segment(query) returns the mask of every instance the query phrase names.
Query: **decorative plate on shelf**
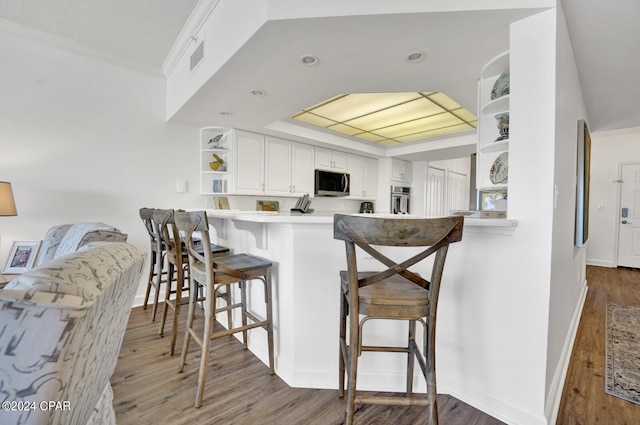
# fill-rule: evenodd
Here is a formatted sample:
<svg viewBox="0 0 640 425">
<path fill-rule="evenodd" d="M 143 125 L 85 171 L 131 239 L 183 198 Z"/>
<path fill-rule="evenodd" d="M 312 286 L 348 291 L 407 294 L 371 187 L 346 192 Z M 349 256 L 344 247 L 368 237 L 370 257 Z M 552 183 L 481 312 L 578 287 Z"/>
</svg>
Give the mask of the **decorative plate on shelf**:
<svg viewBox="0 0 640 425">
<path fill-rule="evenodd" d="M 506 184 L 508 180 L 508 152 L 503 152 L 497 157 L 492 166 L 490 170 L 490 180 L 492 184 Z"/>
<path fill-rule="evenodd" d="M 493 100 L 506 95 L 510 94 L 510 71 L 506 70 L 500 75 L 494 84 L 491 93 L 491 100 Z"/>
</svg>

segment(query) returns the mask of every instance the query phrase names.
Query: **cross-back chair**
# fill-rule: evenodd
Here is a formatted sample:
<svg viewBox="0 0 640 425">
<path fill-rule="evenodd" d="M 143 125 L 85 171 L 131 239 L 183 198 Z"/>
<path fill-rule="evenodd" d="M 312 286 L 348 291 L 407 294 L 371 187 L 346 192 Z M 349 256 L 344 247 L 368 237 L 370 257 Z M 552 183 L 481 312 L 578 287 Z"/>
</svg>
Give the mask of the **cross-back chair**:
<svg viewBox="0 0 640 425">
<path fill-rule="evenodd" d="M 190 274 L 190 297 L 187 323 L 179 371 L 183 371 L 191 337 L 202 347 L 195 407 L 200 407 L 203 397 L 211 340 L 242 332 L 244 345 L 247 349 L 247 330 L 262 327 L 267 333 L 269 364 L 270 374 L 274 374 L 274 352 L 272 306 L 271 261 L 256 256 L 245 254 L 236 254 L 223 257 L 214 258 L 209 250 L 199 252 L 193 238 L 194 233 L 199 235 L 203 245 L 210 245 L 209 226 L 205 211 L 197 212 L 176 212 L 174 216 L 177 228 L 184 233 L 189 260 Z M 247 304 L 247 283 L 257 281 L 263 282 L 266 308 L 266 318 L 260 318 L 250 311 Z M 213 331 L 213 323 L 217 312 L 226 311 L 240 308 L 241 326 L 235 326 L 230 319 L 227 330 Z M 199 335 L 193 328 L 198 284 L 204 287 L 204 310 L 205 321 L 203 334 Z M 233 284 L 238 284 L 241 296 L 240 301 L 217 309 L 215 294 L 222 290 L 229 292 Z"/>
<path fill-rule="evenodd" d="M 433 425 L 438 423 L 437 415 L 435 361 L 435 336 L 437 304 L 443 269 L 449 245 L 462 239 L 463 217 L 448 217 L 428 219 L 406 218 L 383 218 L 337 214 L 334 218 L 334 238 L 345 242 L 346 249 L 347 269 L 341 273 L 339 384 L 339 395 L 343 398 L 345 389 L 345 372 L 347 376 L 347 388 L 345 425 L 353 425 L 355 404 L 419 405 L 427 406 L 429 423 Z M 363 351 L 407 353 L 406 393 L 404 397 L 388 396 L 360 396 L 356 392 L 358 360 Z M 407 345 L 403 347 L 362 345 L 363 325 L 371 319 L 405 320 L 409 322 Z M 384 247 L 425 247 L 422 251 L 401 262 L 393 261 Z M 376 271 L 361 271 L 358 267 L 357 246 L 383 265 L 384 269 Z M 426 381 L 427 395 L 413 394 L 413 373 L 416 360 Z M 433 260 L 429 281 L 409 268 L 419 264 L 426 269 L 426 263 L 421 262 L 431 256 Z M 422 353 L 416 341 L 416 322 L 423 324 L 423 346 Z"/>
<path fill-rule="evenodd" d="M 188 276 L 189 272 L 189 264 L 186 246 L 175 223 L 173 209 L 155 209 L 153 213 L 153 221 L 162 244 L 166 247 L 166 258 L 168 266 L 167 283 L 159 333 L 163 336 L 168 310 L 173 310 L 172 333 L 170 348 L 170 355 L 174 354 L 177 337 L 180 309 L 182 305 L 188 304 L 188 298 L 184 299 L 182 293 L 189 290 Z M 208 244 L 212 257 L 218 257 L 228 255 L 230 250 L 226 247 L 214 244 Z M 229 295 L 226 291 L 215 294 L 220 298 L 224 299 L 227 305 L 229 304 Z M 205 244 L 198 244 L 196 248 L 200 253 L 204 252 Z M 228 310 L 228 321 L 231 322 L 231 311 Z"/>
<path fill-rule="evenodd" d="M 157 228 L 154 222 L 153 217 L 154 208 L 139 208 L 139 214 L 148 233 L 150 238 L 150 255 L 149 270 L 146 291 L 143 306 L 146 310 L 150 298 L 151 288 L 155 288 L 153 304 L 152 322 L 155 320 L 162 283 L 166 282 L 167 273 L 166 264 L 166 247 L 162 242 L 157 232 Z"/>
</svg>

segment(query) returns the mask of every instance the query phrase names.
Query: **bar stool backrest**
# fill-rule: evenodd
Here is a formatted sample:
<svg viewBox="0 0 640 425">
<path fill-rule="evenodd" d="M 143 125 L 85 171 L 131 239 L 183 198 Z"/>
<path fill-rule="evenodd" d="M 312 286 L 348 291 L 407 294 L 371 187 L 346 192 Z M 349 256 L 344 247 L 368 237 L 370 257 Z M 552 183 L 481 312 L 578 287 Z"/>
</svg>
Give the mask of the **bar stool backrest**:
<svg viewBox="0 0 640 425">
<path fill-rule="evenodd" d="M 178 230 L 184 234 L 185 242 L 190 262 L 198 262 L 206 264 L 212 264 L 212 252 L 208 249 L 204 249 L 203 253 L 199 253 L 196 248 L 193 237 L 194 233 L 198 233 L 200 237 L 202 245 L 206 247 L 211 245 L 209 233 L 209 226 L 207 217 L 205 211 L 198 211 L 194 212 L 174 212 L 174 218 L 175 224 Z"/>
<path fill-rule="evenodd" d="M 347 261 L 349 277 L 349 292 L 357 298 L 358 287 L 363 287 L 395 275 L 399 275 L 429 290 L 432 302 L 436 302 L 441 276 L 449 243 L 459 242 L 462 238 L 463 216 L 419 219 L 409 218 L 385 218 L 335 214 L 334 219 L 334 238 L 345 241 L 347 253 Z M 385 270 L 358 279 L 358 268 L 355 247 L 359 247 L 386 266 Z M 400 263 L 396 263 L 378 250 L 374 246 L 429 247 L 423 251 Z M 430 256 L 436 254 L 430 281 L 407 269 Z"/>
<path fill-rule="evenodd" d="M 155 209 L 153 213 L 153 220 L 156 230 L 156 232 L 160 240 L 174 260 L 175 264 L 183 264 L 183 250 L 181 245 L 179 231 L 175 225 L 173 209 Z"/>
<path fill-rule="evenodd" d="M 140 216 L 150 237 L 152 249 L 159 249 L 160 241 L 158 237 L 157 230 L 153 218 L 154 208 L 140 208 L 139 211 Z"/>
</svg>

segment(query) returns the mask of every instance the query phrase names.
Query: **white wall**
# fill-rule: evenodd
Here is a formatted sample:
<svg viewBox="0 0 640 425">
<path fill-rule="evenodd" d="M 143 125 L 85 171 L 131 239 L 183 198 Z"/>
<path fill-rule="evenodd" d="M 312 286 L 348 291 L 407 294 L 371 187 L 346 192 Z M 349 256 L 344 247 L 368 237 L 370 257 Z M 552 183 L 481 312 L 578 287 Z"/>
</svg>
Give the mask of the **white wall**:
<svg viewBox="0 0 640 425">
<path fill-rule="evenodd" d="M 198 192 L 198 130 L 166 123 L 164 119 L 164 78 L 144 74 L 0 35 L 0 93 L 0 179 L 12 182 L 18 213 L 18 217 L 0 217 L 0 260 L 4 262 L 13 240 L 40 240 L 49 227 L 56 224 L 84 221 L 101 221 L 117 227 L 129 235 L 129 242 L 148 251 L 149 240 L 138 214 L 139 207 L 203 207 L 203 201 Z M 188 193 L 176 193 L 176 179 L 188 180 Z"/>
<path fill-rule="evenodd" d="M 465 227 L 462 243 L 452 246 L 447 257 L 438 310 L 437 341 L 437 359 L 439 390 L 452 395 L 510 424 L 542 425 L 548 423 L 545 411 L 550 288 L 553 215 L 553 194 L 555 143 L 556 11 L 550 10 L 512 24 L 510 33 L 511 83 L 511 116 L 509 158 L 509 218 L 517 220 L 517 227 L 513 233 Z M 426 172 L 426 163 L 422 162 L 413 175 Z"/>
<path fill-rule="evenodd" d="M 466 227 L 462 243 L 452 247 L 448 257 L 438 313 L 438 368 L 440 389 L 508 423 L 521 424 L 551 424 L 556 397 L 562 390 L 563 366 L 570 353 L 566 346 L 577 323 L 575 319 L 584 286 L 580 280 L 584 267 L 580 250 L 573 249 L 573 227 L 574 205 L 576 120 L 583 115 L 584 108 L 563 15 L 553 9 L 512 24 L 510 36 L 511 82 L 511 116 L 509 158 L 509 217 L 519 222 L 513 234 L 485 234 Z M 555 183 L 560 191 L 558 208 L 554 209 Z M 414 169 L 419 174 L 427 170 L 425 164 Z"/>
<path fill-rule="evenodd" d="M 556 66 L 555 158 L 553 187 L 549 187 L 550 194 L 555 197 L 553 209 L 553 235 L 551 251 L 551 280 L 550 285 L 548 339 L 545 394 L 546 398 L 545 407 L 547 418 L 554 419 L 559 405 L 563 385 L 584 298 L 586 293 L 585 270 L 586 247 L 576 248 L 574 242 L 576 192 L 577 120 L 587 118 L 578 73 L 563 11 L 559 4 L 557 17 Z"/>
<path fill-rule="evenodd" d="M 589 239 L 587 251 L 587 263 L 595 265 L 609 267 L 617 267 L 617 262 L 619 213 L 618 212 L 620 189 L 619 184 L 613 181 L 620 178 L 619 164 L 640 161 L 640 127 L 626 129 L 595 133 L 591 133 L 592 140 L 590 202 L 589 215 Z"/>
</svg>

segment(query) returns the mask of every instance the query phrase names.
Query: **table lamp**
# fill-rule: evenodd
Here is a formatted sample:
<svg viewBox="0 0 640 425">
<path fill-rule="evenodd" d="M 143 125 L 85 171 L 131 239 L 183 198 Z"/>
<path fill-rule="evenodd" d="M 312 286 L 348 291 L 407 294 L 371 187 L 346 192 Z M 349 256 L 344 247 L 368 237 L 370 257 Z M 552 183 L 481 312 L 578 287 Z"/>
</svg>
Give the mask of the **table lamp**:
<svg viewBox="0 0 640 425">
<path fill-rule="evenodd" d="M 17 212 L 10 182 L 4 182 L 0 181 L 0 216 L 16 216 Z"/>
</svg>

